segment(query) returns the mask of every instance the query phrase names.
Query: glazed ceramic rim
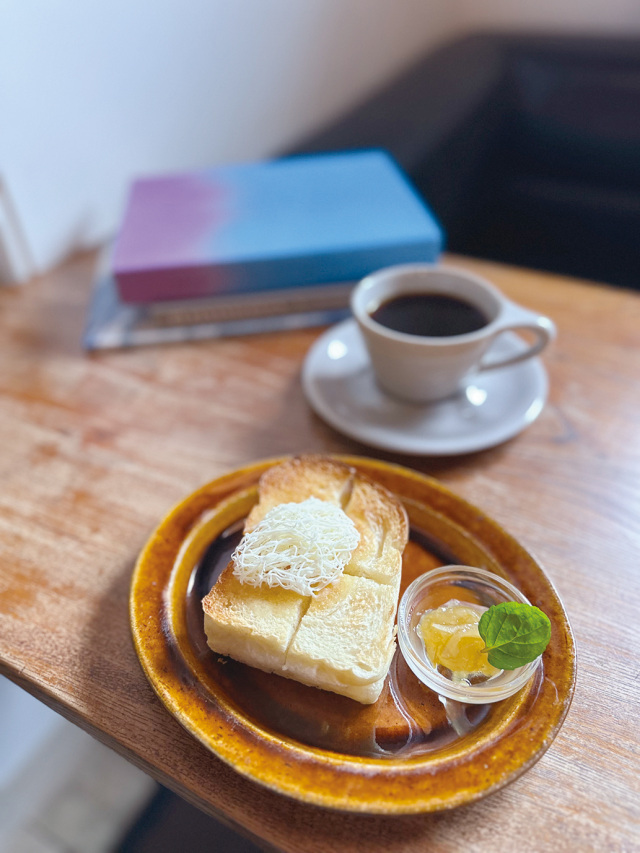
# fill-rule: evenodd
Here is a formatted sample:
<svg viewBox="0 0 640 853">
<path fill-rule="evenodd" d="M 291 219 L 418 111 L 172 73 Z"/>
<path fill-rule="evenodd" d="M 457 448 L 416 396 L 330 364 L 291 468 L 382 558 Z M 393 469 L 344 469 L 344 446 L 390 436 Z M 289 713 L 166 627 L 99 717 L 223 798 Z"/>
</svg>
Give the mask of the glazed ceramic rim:
<svg viewBox="0 0 640 853">
<path fill-rule="evenodd" d="M 530 604 L 527 598 L 513 584 L 493 573 L 476 567 L 460 565 L 448 565 L 429 571 L 415 579 L 405 591 L 398 608 L 398 642 L 406 662 L 416 676 L 428 687 L 441 696 L 470 704 L 483 704 L 496 702 L 514 695 L 533 677 L 541 662 L 541 656 L 516 670 L 503 671 L 482 683 L 468 684 L 455 682 L 442 675 L 432 664 L 417 633 L 417 626 L 413 624 L 416 611 L 424 594 L 429 587 L 446 580 L 479 580 L 487 587 L 497 592 L 502 602 L 510 600 Z"/>
</svg>

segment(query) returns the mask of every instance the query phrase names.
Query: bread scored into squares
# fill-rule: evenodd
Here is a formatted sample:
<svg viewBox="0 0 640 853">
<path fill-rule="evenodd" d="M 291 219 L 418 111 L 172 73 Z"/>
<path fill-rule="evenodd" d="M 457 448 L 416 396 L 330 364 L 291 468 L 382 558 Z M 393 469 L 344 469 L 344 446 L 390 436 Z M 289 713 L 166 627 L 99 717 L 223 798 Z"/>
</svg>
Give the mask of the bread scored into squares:
<svg viewBox="0 0 640 853">
<path fill-rule="evenodd" d="M 243 580 L 233 558 L 203 601 L 205 631 L 210 649 L 255 667 L 346 696 L 366 704 L 375 702 L 380 695 L 395 649 L 395 617 L 399 593 L 403 552 L 409 534 L 405 509 L 394 496 L 347 465 L 325 457 L 303 455 L 267 470 L 259 482 L 259 500 L 246 519 L 243 543 L 254 533 L 258 534 L 264 517 L 288 504 L 303 504 L 313 497 L 324 504 L 306 503 L 309 512 L 342 510 L 357 531 L 338 576 L 317 592 L 285 588 L 278 583 L 253 585 Z"/>
</svg>

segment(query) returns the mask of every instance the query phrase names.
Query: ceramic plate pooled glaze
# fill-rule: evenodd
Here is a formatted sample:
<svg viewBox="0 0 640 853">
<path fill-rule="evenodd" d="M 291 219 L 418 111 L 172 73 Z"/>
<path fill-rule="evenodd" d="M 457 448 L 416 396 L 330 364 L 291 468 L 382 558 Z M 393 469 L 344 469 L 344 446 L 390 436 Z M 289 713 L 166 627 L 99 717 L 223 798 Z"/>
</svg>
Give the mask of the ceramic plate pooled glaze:
<svg viewBox="0 0 640 853">
<path fill-rule="evenodd" d="M 516 695 L 491 705 L 465 706 L 441 700 L 418 681 L 397 651 L 380 699 L 370 706 L 249 667 L 211 652 L 206 643 L 201 602 L 240 539 L 244 519 L 256 501 L 259 475 L 283 459 L 263 461 L 230 473 L 200 488 L 175 507 L 159 525 L 139 557 L 131 584 L 130 613 L 134 642 L 142 667 L 162 702 L 189 732 L 236 771 L 284 795 L 321 806 L 352 812 L 387 814 L 431 812 L 475 801 L 515 779 L 540 758 L 555 737 L 569 708 L 575 683 L 575 649 L 567 617 L 555 590 L 534 558 L 495 522 L 436 481 L 405 468 L 366 458 L 336 456 L 394 493 L 407 508 L 412 534 L 403 559 L 402 593 L 413 579 L 428 570 L 444 564 L 475 565 L 509 580 L 552 619 L 552 637 L 535 677 Z"/>
</svg>

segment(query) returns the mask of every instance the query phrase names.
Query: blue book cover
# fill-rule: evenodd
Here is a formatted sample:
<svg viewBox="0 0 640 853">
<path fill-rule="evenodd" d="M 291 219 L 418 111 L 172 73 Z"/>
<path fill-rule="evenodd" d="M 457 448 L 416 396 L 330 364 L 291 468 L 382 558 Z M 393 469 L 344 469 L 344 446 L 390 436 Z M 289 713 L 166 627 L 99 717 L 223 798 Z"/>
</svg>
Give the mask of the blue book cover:
<svg viewBox="0 0 640 853">
<path fill-rule="evenodd" d="M 112 271 L 119 298 L 127 304 L 242 294 L 357 280 L 375 269 L 398 263 L 435 260 L 442 250 L 443 234 L 435 218 L 394 160 L 383 150 L 305 155 L 260 162 L 220 167 L 202 172 L 145 178 L 133 183 L 113 254 Z"/>
</svg>

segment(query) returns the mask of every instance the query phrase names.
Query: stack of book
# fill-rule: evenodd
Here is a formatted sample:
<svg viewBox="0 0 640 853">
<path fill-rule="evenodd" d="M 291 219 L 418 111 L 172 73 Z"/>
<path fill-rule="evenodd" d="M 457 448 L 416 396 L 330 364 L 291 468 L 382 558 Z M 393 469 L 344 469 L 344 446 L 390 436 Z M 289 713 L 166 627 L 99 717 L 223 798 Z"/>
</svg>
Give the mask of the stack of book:
<svg viewBox="0 0 640 853">
<path fill-rule="evenodd" d="M 330 323 L 347 315 L 349 295 L 355 281 L 376 269 L 398 263 L 435 261 L 442 250 L 443 234 L 435 218 L 396 163 L 382 150 L 319 154 L 222 167 L 203 172 L 145 178 L 132 184 L 121 228 L 95 282 L 84 338 L 86 349 L 118 347 L 250 333 Z"/>
</svg>

